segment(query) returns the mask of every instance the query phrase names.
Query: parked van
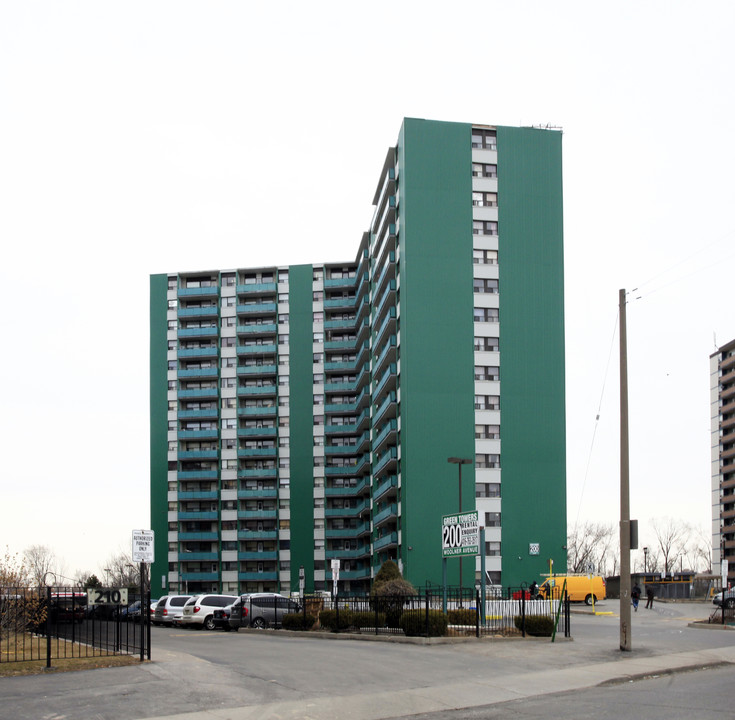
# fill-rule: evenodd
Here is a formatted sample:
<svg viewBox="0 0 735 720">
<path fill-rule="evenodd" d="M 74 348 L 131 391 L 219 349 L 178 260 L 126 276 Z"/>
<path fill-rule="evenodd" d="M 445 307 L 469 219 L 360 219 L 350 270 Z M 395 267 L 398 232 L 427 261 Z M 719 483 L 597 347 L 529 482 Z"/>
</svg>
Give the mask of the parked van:
<svg viewBox="0 0 735 720">
<path fill-rule="evenodd" d="M 606 587 L 604 578 L 600 576 L 576 575 L 555 575 L 547 578 L 539 587 L 539 595 L 545 599 L 549 597 L 559 598 L 566 579 L 566 590 L 570 600 L 574 602 L 584 602 L 588 605 L 606 598 Z"/>
</svg>

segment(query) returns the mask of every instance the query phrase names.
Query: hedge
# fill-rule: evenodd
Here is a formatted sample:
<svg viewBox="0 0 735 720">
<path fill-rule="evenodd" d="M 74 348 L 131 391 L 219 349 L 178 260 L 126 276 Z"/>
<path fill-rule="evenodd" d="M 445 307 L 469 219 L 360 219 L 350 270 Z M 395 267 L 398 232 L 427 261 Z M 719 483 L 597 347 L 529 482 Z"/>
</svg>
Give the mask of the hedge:
<svg viewBox="0 0 735 720">
<path fill-rule="evenodd" d="M 402 613 L 400 620 L 400 627 L 406 636 L 426 636 L 426 624 L 427 615 L 426 610 L 420 609 L 418 610 L 408 610 Z M 428 637 L 437 637 L 446 635 L 448 625 L 447 618 L 442 611 L 436 610 L 428 610 Z"/>
<path fill-rule="evenodd" d="M 550 637 L 552 634 L 554 626 L 554 621 L 552 617 L 548 615 L 525 615 L 525 632 L 531 636 Z M 523 618 L 515 615 L 514 620 L 515 627 L 520 630 L 522 627 Z"/>
<path fill-rule="evenodd" d="M 303 613 L 290 613 L 284 615 L 282 619 L 282 628 L 288 630 L 302 631 L 311 630 L 316 621 L 316 617 L 309 614 L 304 615 Z"/>
</svg>

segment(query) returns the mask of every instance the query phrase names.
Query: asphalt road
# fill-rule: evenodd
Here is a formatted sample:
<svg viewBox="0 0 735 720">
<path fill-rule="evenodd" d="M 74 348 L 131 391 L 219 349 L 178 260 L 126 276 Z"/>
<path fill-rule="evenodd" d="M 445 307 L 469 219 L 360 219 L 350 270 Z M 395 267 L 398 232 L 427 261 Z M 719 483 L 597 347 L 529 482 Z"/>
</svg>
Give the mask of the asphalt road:
<svg viewBox="0 0 735 720">
<path fill-rule="evenodd" d="M 153 662 L 130 667 L 0 680 L 0 718 L 103 720 L 157 718 L 187 714 L 191 720 L 237 718 L 383 718 L 404 716 L 441 708 L 481 707 L 527 696 L 542 696 L 547 712 L 571 688 L 578 688 L 568 702 L 605 678 L 636 674 L 650 660 L 672 657 L 678 667 L 699 661 L 697 653 L 715 648 L 735 649 L 735 632 L 691 628 L 690 621 L 707 617 L 711 607 L 701 604 L 659 605 L 652 611 L 639 610 L 633 617 L 633 652 L 623 654 L 619 649 L 619 619 L 614 615 L 573 614 L 572 623 L 573 641 L 523 640 L 484 640 L 442 645 L 415 645 L 352 639 L 326 639 L 305 634 L 291 635 L 270 630 L 229 633 L 153 627 Z M 616 612 L 615 602 L 597 607 L 599 612 Z M 627 684 L 614 689 L 619 693 L 627 692 Z"/>
</svg>

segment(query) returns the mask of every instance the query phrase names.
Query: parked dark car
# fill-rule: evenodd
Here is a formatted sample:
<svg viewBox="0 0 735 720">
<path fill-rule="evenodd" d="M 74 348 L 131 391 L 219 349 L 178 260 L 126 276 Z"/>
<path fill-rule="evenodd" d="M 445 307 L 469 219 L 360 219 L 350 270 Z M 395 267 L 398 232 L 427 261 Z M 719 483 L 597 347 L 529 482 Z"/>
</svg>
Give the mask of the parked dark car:
<svg viewBox="0 0 735 720">
<path fill-rule="evenodd" d="M 236 631 L 241 627 L 252 627 L 262 629 L 269 627 L 280 627 L 284 614 L 300 612 L 301 608 L 297 601 L 276 593 L 251 593 L 242 595 L 231 606 L 229 621 L 230 628 Z"/>
<path fill-rule="evenodd" d="M 136 601 L 126 607 L 125 607 L 120 610 L 120 616 L 122 620 L 138 622 L 141 620 L 141 601 Z"/>
</svg>

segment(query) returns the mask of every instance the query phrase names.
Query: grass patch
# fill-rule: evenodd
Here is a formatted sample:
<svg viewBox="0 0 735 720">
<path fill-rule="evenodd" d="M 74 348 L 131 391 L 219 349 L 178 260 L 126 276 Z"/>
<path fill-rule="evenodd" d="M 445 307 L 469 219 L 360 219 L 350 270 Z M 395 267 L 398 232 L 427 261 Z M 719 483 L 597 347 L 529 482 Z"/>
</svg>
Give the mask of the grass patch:
<svg viewBox="0 0 735 720">
<path fill-rule="evenodd" d="M 10 635 L 4 633 L 0 643 L 0 677 L 6 677 L 39 674 L 46 671 L 46 639 L 26 633 Z M 139 656 L 106 654 L 106 651 L 54 638 L 51 645 L 51 668 L 57 672 L 62 672 L 131 665 L 139 662 Z"/>
</svg>

